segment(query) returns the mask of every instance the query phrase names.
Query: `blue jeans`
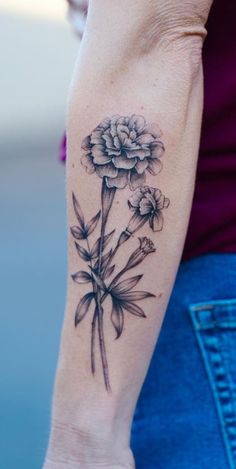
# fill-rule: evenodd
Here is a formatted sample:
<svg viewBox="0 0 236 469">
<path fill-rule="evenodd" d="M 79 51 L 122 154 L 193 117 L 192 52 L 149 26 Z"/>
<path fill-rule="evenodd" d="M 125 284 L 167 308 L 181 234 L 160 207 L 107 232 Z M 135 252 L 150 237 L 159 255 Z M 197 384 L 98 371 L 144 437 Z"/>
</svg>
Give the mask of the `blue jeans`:
<svg viewBox="0 0 236 469">
<path fill-rule="evenodd" d="M 236 469 L 236 254 L 218 254 L 203 256 L 183 263 L 180 267 L 160 336 L 136 409 L 132 431 L 132 446 L 135 456 L 137 469 Z"/>
</svg>

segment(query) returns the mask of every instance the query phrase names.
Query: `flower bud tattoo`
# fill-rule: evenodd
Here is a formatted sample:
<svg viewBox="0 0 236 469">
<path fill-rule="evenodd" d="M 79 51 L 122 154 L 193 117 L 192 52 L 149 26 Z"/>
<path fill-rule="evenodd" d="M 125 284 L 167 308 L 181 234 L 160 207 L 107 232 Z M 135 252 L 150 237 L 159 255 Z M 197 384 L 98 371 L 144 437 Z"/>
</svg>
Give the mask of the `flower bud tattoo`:
<svg viewBox="0 0 236 469">
<path fill-rule="evenodd" d="M 104 381 L 107 391 L 111 390 L 103 323 L 104 315 L 109 315 L 116 334 L 115 339 L 119 338 L 123 332 L 126 313 L 141 318 L 146 318 L 145 313 L 137 302 L 156 296 L 152 293 L 135 289 L 136 285 L 142 280 L 142 274 L 123 278 L 127 272 L 145 262 L 147 257 L 155 253 L 157 249 L 152 240 L 145 236 L 136 238 L 136 233 L 145 225 L 151 232 L 160 232 L 163 228 L 164 221 L 163 210 L 169 207 L 170 200 L 164 196 L 159 188 L 151 187 L 146 184 L 147 175 L 154 176 L 162 169 L 161 159 L 165 150 L 161 137 L 162 133 L 157 125 L 147 123 L 144 117 L 138 115 L 124 116 L 116 115 L 102 121 L 82 142 L 81 162 L 88 174 L 96 174 L 101 180 L 101 204 L 93 218 L 86 223 L 82 209 L 74 193 L 72 195 L 73 208 L 78 223 L 70 228 L 79 258 L 86 263 L 86 270 L 81 270 L 71 275 L 73 281 L 79 284 L 88 284 L 91 288 L 80 300 L 75 312 L 75 328 L 90 312 L 92 321 L 91 332 L 91 372 L 95 374 L 95 344 L 97 339 L 99 345 Z M 131 213 L 129 222 L 120 234 L 116 243 L 112 247 L 112 240 L 115 230 L 107 234 L 107 223 L 117 191 L 129 187 L 131 194 L 127 201 L 127 209 Z M 115 263 L 116 253 L 129 240 L 132 251 L 124 267 L 119 270 Z M 99 229 L 99 235 L 95 243 L 91 246 L 90 235 Z M 105 302 L 109 296 L 112 302 Z"/>
</svg>

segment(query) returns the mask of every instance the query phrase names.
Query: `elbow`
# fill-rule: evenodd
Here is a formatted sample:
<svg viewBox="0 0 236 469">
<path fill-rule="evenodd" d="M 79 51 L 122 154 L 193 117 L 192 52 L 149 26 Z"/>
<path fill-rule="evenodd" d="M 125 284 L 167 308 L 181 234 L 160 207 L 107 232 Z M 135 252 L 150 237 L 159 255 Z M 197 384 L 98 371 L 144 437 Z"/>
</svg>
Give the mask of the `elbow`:
<svg viewBox="0 0 236 469">
<path fill-rule="evenodd" d="M 210 6 L 208 0 L 208 6 L 203 8 L 202 2 L 190 1 L 185 1 L 181 4 L 177 5 L 173 2 L 167 0 L 164 2 L 149 2 L 152 7 L 148 12 L 146 11 L 137 27 L 135 36 L 130 37 L 129 46 L 131 53 L 138 55 L 139 58 L 146 57 L 164 56 L 168 62 L 168 60 L 182 66 L 187 65 L 194 75 L 198 72 L 201 67 L 202 61 L 202 52 L 203 44 L 207 34 L 205 25 L 207 20 Z"/>
<path fill-rule="evenodd" d="M 202 71 L 202 51 L 204 42 L 207 32 L 204 25 L 186 21 L 186 23 L 181 23 L 168 28 L 161 24 L 152 28 L 150 27 L 143 31 L 138 42 L 139 46 L 137 52 L 140 60 L 145 62 L 146 60 L 154 62 L 161 59 L 166 64 L 184 76 L 188 76 L 191 81 L 195 80 Z"/>
</svg>

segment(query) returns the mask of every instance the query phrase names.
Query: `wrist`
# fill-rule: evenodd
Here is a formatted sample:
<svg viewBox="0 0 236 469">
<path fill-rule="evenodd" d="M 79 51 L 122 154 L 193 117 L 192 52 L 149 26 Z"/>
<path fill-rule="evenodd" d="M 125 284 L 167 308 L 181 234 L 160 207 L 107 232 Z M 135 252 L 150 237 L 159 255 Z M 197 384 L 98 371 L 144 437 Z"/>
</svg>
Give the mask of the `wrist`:
<svg viewBox="0 0 236 469">
<path fill-rule="evenodd" d="M 112 433 L 108 435 L 109 432 L 101 428 L 90 430 L 83 430 L 77 426 L 53 420 L 52 424 L 50 440 L 45 463 L 42 469 L 64 469 L 65 465 L 70 469 L 86 469 L 99 467 L 100 469 L 104 468 L 109 469 L 129 469 L 134 468 L 134 462 L 132 453 L 129 447 L 120 438 L 116 439 Z"/>
<path fill-rule="evenodd" d="M 44 469 L 54 469 L 54 466 L 60 469 L 60 465 L 66 462 L 68 469 L 93 467 L 94 469 L 99 462 L 99 467 L 114 468 L 116 463 L 117 468 L 126 468 L 134 467 L 133 464 L 132 454 L 129 447 L 130 435 L 130 424 L 131 418 L 127 418 L 127 406 L 125 411 L 119 400 L 113 396 L 105 393 L 96 388 L 96 392 L 88 388 L 84 389 L 82 382 L 75 384 L 75 382 L 68 373 L 68 367 L 65 369 L 59 366 L 57 376 L 54 395 L 53 412 L 48 450 Z"/>
</svg>

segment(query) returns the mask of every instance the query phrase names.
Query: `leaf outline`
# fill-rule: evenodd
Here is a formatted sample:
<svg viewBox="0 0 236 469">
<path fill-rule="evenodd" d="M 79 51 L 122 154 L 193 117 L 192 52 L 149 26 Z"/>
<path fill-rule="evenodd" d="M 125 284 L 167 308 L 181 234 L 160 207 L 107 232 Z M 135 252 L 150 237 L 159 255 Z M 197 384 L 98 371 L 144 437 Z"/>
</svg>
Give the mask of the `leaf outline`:
<svg viewBox="0 0 236 469">
<path fill-rule="evenodd" d="M 88 311 L 90 305 L 93 298 L 94 298 L 94 294 L 93 292 L 89 292 L 83 296 L 77 306 L 75 314 L 75 327 L 82 321 Z"/>
</svg>

